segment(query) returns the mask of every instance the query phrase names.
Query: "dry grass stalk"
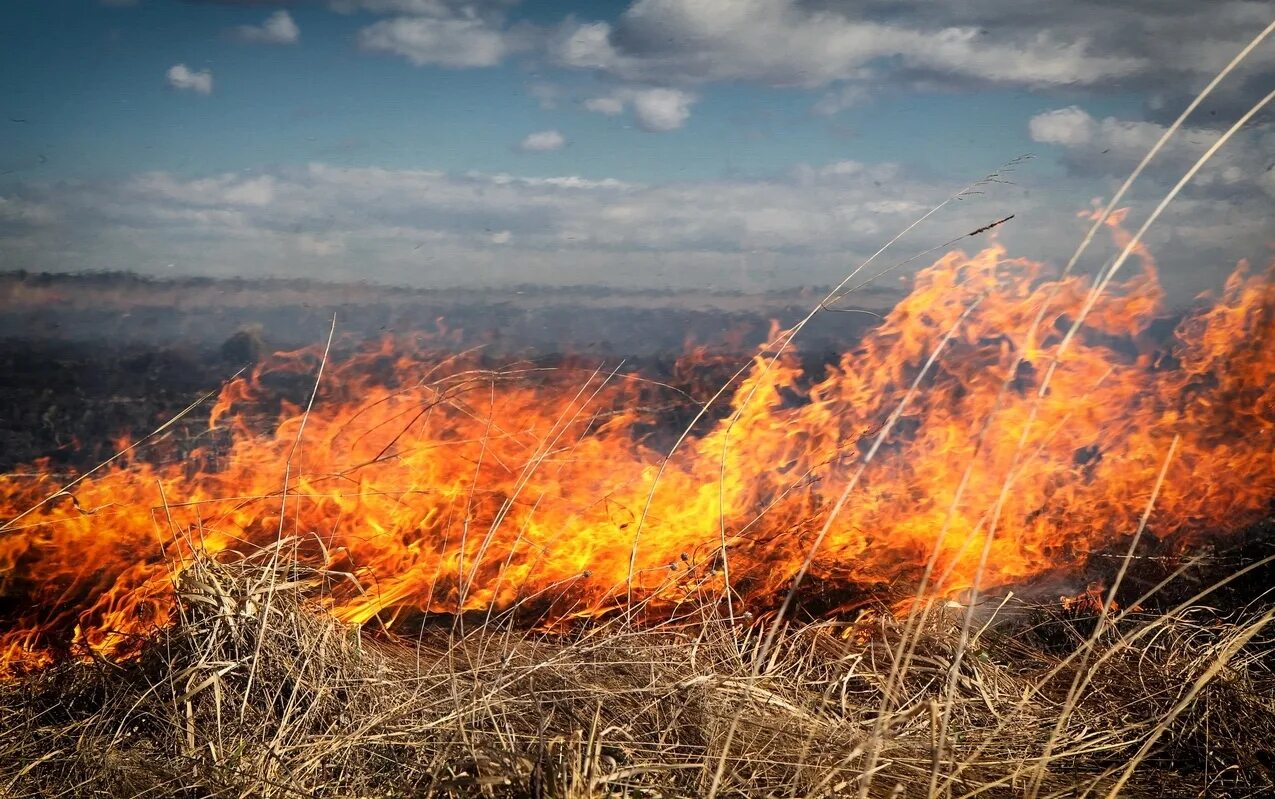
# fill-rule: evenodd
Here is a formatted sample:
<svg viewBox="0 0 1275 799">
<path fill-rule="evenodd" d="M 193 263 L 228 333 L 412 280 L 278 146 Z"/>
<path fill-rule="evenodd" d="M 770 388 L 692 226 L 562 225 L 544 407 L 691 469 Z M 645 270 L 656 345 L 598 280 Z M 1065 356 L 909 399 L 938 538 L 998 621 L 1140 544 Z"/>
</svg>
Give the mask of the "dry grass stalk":
<svg viewBox="0 0 1275 799">
<path fill-rule="evenodd" d="M 1275 737 L 1275 681 L 1264 633 L 1272 612 L 1231 619 L 1197 606 L 1164 616 L 1108 622 L 1095 640 L 1054 617 L 1042 619 L 1055 630 L 1073 630 L 1072 647 L 1091 649 L 1084 693 L 1070 691 L 1086 661 L 1048 652 L 1019 621 L 991 625 L 961 646 L 962 611 L 938 606 L 908 626 L 885 615 L 868 622 L 785 626 L 765 652 L 766 628 L 736 625 L 724 616 L 637 630 L 618 620 L 597 622 L 570 635 L 545 636 L 480 624 L 467 634 L 439 626 L 411 641 L 364 634 L 331 618 L 321 607 L 329 588 L 349 577 L 300 567 L 287 557 L 292 541 L 234 562 L 199 559 L 179 575 L 180 618 L 131 663 L 69 662 L 0 689 L 0 792 L 7 796 L 214 797 L 505 797 L 704 796 L 725 754 L 717 790 L 721 796 L 851 796 L 859 793 L 873 747 L 872 796 L 1017 796 L 1034 781 L 1040 796 L 1102 795 L 1118 788 L 1128 796 L 1256 795 L 1275 788 L 1275 756 L 1265 748 Z M 939 721 L 946 716 L 949 728 L 940 748 Z"/>
</svg>

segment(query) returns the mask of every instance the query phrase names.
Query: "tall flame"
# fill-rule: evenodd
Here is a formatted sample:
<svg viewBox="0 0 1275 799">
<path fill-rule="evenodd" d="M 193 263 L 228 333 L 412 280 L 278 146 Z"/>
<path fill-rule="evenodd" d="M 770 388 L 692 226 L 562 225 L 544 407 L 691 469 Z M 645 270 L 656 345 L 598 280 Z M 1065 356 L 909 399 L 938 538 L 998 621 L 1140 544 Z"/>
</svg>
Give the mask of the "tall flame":
<svg viewBox="0 0 1275 799">
<path fill-rule="evenodd" d="M 1043 267 L 992 246 L 972 256 L 954 251 L 917 275 L 913 289 L 861 343 L 819 374 L 805 374 L 795 358 L 758 355 L 729 398 L 730 415 L 710 419 L 666 459 L 669 443 L 654 434 L 645 383 L 603 371 L 491 372 L 471 356 L 440 356 L 388 340 L 328 367 L 311 411 L 284 402 L 272 431 L 264 436 L 249 422 L 271 399 L 270 383 L 290 374 L 312 380 L 319 352 L 286 353 L 224 388 L 210 418 L 231 440 L 223 453 L 199 452 L 177 464 L 123 458 L 76 484 L 71 493 L 17 517 L 59 488 L 53 475 L 0 477 L 0 518 L 11 520 L 0 536 L 0 659 L 11 672 L 76 654 L 126 655 L 173 611 L 173 574 L 196 551 L 228 554 L 295 534 L 302 556 L 357 577 L 326 600 L 344 620 L 392 624 L 407 615 L 536 605 L 549 620 L 603 614 L 631 600 L 655 608 L 726 595 L 745 606 L 766 608 L 786 589 L 825 527 L 810 573 L 825 586 L 866 586 L 890 582 L 915 585 L 934 552 L 933 593 L 1010 584 L 1053 570 L 1079 567 L 1090 553 L 1134 531 L 1174 435 L 1182 439 L 1151 518 L 1153 535 L 1225 533 L 1268 513 L 1275 489 L 1275 266 L 1254 277 L 1242 263 L 1211 307 L 1186 317 L 1166 348 L 1145 334 L 1162 307 L 1155 268 L 1144 252 L 1141 274 L 1109 290 L 1092 311 L 1083 334 L 1060 357 L 1058 344 L 1089 290 L 1082 278 L 1049 279 Z M 830 512 L 877 436 L 883 444 L 834 519 Z M 911 398 L 907 389 L 948 332 L 951 337 Z M 1054 357 L 1059 361 L 1046 390 L 1040 384 Z"/>
</svg>

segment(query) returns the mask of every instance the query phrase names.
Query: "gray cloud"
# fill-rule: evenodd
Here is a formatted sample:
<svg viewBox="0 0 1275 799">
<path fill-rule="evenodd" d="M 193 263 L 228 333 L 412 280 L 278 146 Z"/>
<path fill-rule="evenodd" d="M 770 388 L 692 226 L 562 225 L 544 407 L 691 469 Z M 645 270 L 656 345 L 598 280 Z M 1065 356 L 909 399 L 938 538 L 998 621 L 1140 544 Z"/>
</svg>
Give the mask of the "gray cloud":
<svg viewBox="0 0 1275 799">
<path fill-rule="evenodd" d="M 25 184 L 0 197 L 0 267 L 68 271 L 115 269 L 165 274 L 306 276 L 348 281 L 350 263 L 360 264 L 358 279 L 429 286 L 488 284 L 494 282 L 583 283 L 660 287 L 717 285 L 751 290 L 831 282 L 955 188 L 897 165 L 869 165 L 848 161 L 804 167 L 775 178 L 644 185 L 620 181 L 337 167 L 321 164 L 252 174 L 234 173 L 194 179 L 156 172 L 108 183 Z M 1012 184 L 958 202 L 881 261 L 882 265 L 1015 212 L 1019 217 L 1000 231 L 1015 255 L 1057 259 L 1075 245 L 1084 224 L 1076 216 L 1094 179 L 1071 183 L 1024 173 Z M 1253 208 L 1196 194 L 1185 196 L 1148 242 L 1161 256 L 1177 300 L 1214 285 L 1239 255 L 1263 256 L 1268 232 Z M 1092 270 L 1105 257 L 1099 250 L 1081 266 Z"/>
<path fill-rule="evenodd" d="M 1079 107 L 1073 106 L 1039 114 L 1029 120 L 1029 133 L 1034 141 L 1060 147 L 1064 165 L 1077 176 L 1123 176 L 1129 173 L 1162 136 L 1167 127 L 1157 122 L 1125 120 L 1113 117 L 1096 118 Z M 1194 179 L 1195 187 L 1228 202 L 1269 202 L 1275 193 L 1275 125 L 1256 125 L 1240 132 L 1219 151 Z M 1171 139 L 1150 166 L 1150 179 L 1166 185 L 1177 179 L 1222 136 L 1219 130 L 1208 127 L 1185 126 Z"/>
<path fill-rule="evenodd" d="M 1133 88 L 1164 93 L 1194 91 L 1269 22 L 1270 4 L 1245 0 L 1162 0 L 1114 4 L 1092 0 L 1043 5 L 1012 0 L 969 0 L 957 3 L 934 3 L 923 0 L 635 0 L 615 23 L 574 21 L 564 24 L 550 42 L 550 55 L 560 65 L 595 70 L 626 80 L 670 85 L 743 80 L 778 86 L 843 87 L 822 99 L 818 110 L 828 114 L 859 100 L 857 91 L 890 87 L 929 88 L 998 85 L 1038 88 L 1087 87 L 1104 91 Z M 1275 47 L 1265 47 L 1246 67 L 1252 73 L 1271 74 L 1275 67 Z"/>
<path fill-rule="evenodd" d="M 271 44 L 294 44 L 299 40 L 300 34 L 299 29 L 287 10 L 275 11 L 259 25 L 243 25 L 235 28 L 235 37 L 243 41 Z"/>
<path fill-rule="evenodd" d="M 569 18 L 552 30 L 508 21 L 519 0 L 326 0 L 327 8 L 344 13 L 362 12 L 390 16 L 362 30 L 358 40 L 365 49 L 399 55 L 418 65 L 433 64 L 457 68 L 491 66 L 518 52 L 538 51 L 557 66 L 598 71 L 624 84 L 675 88 L 730 81 L 826 89 L 812 109 L 816 114 L 833 115 L 883 91 L 960 89 L 983 86 L 1014 86 L 1040 90 L 1081 89 L 1094 92 L 1137 91 L 1148 97 L 1147 114 L 1158 122 L 1172 117 L 1209 78 L 1270 21 L 1270 4 L 1261 0 L 1130 0 L 1120 3 L 1092 0 L 1045 4 L 1006 0 L 963 0 L 944 4 L 925 0 L 633 0 L 614 23 Z M 1234 118 L 1275 79 L 1275 42 L 1267 42 L 1201 111 L 1221 123 Z M 287 0 L 254 0 L 253 4 L 285 4 Z"/>
</svg>

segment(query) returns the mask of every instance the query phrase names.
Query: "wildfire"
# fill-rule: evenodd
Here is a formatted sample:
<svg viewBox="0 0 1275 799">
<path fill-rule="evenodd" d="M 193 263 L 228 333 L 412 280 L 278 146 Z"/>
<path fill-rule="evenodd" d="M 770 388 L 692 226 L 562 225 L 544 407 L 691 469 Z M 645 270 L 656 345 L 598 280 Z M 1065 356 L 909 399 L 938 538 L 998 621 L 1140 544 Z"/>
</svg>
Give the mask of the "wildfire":
<svg viewBox="0 0 1275 799">
<path fill-rule="evenodd" d="M 1020 582 L 1047 571 L 1078 568 L 1091 552 L 1135 531 L 1173 436 L 1181 441 L 1155 505 L 1148 535 L 1222 533 L 1256 521 L 1275 496 L 1275 267 L 1254 276 L 1241 264 L 1211 307 L 1185 318 L 1167 347 L 1145 335 L 1162 306 L 1155 268 L 1144 252 L 1141 274 L 1109 288 L 1041 391 L 1041 382 L 1089 288 L 1079 276 L 1052 280 L 1042 266 L 991 247 L 971 256 L 954 251 L 917 275 L 913 290 L 854 348 L 820 374 L 804 374 L 794 357 L 759 355 L 726 400 L 731 413 L 710 417 L 668 457 L 668 442 L 653 433 L 647 383 L 607 371 L 485 369 L 473 355 L 441 356 L 388 340 L 327 367 L 311 409 L 285 402 L 265 435 L 253 425 L 283 377 L 313 381 L 321 350 L 284 353 L 223 389 L 210 422 L 229 443 L 173 464 L 123 458 L 80 482 L 66 495 L 19 516 L 60 487 L 54 476 L 0 478 L 0 636 L 0 659 L 12 672 L 71 655 L 125 656 L 174 610 L 174 576 L 195 550 L 228 555 L 294 535 L 300 557 L 355 577 L 325 599 L 343 620 L 390 624 L 421 613 L 535 608 L 542 621 L 594 616 L 637 602 L 651 610 L 730 596 L 738 607 L 765 609 L 785 592 L 825 526 L 809 573 L 823 586 L 915 585 L 934 555 L 930 592 L 941 595 Z M 836 516 L 829 514 L 878 435 L 882 444 Z M 950 339 L 906 404 L 910 385 L 949 331 Z"/>
</svg>

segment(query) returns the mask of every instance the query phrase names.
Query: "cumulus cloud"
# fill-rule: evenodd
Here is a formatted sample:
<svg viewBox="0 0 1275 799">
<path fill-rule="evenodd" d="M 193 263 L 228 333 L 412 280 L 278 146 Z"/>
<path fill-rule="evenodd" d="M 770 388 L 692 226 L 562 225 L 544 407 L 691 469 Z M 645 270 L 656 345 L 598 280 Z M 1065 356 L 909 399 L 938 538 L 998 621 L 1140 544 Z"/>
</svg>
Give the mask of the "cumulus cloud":
<svg viewBox="0 0 1275 799">
<path fill-rule="evenodd" d="M 630 80 L 752 80 L 781 85 L 819 86 L 832 81 L 854 79 L 870 61 L 897 58 L 902 67 L 989 81 L 1045 86 L 1086 83 L 1135 73 L 1144 67 L 1141 57 L 1097 52 L 1088 37 L 1056 35 L 1049 30 L 1003 38 L 986 37 L 976 25 L 919 25 L 946 14 L 933 5 L 910 17 L 856 3 L 833 5 L 784 0 L 636 0 L 614 26 L 605 22 L 582 23 L 562 30 L 554 45 L 554 55 L 564 65 L 602 70 Z"/>
<path fill-rule="evenodd" d="M 287 10 L 279 10 L 268 17 L 259 25 L 245 25 L 235 28 L 235 37 L 244 41 L 272 44 L 292 44 L 298 42 L 300 34 L 299 29 Z"/>
<path fill-rule="evenodd" d="M 415 17 L 403 16 L 376 22 L 360 31 L 357 40 L 360 47 L 368 51 L 389 53 L 403 57 L 417 66 L 434 65 L 452 68 L 471 68 L 496 66 L 512 53 L 525 49 L 525 44 L 518 36 L 494 26 L 487 21 L 476 17 Z"/>
<path fill-rule="evenodd" d="M 1086 112 L 1076 106 L 1072 106 L 1036 115 L 1029 120 L 1029 134 L 1034 141 L 1071 147 L 1090 143 L 1095 138 L 1097 125 L 1095 120 Z"/>
<path fill-rule="evenodd" d="M 526 152 L 539 152 L 559 150 L 565 145 L 566 141 L 562 134 L 556 130 L 545 130 L 531 133 L 521 140 L 517 149 Z"/>
<path fill-rule="evenodd" d="M 1029 134 L 1034 141 L 1060 147 L 1063 162 L 1073 173 L 1084 176 L 1105 175 L 1122 176 L 1128 173 L 1163 135 L 1167 127 L 1154 121 L 1120 119 L 1112 116 L 1098 119 L 1076 105 L 1035 115 L 1028 122 Z M 1215 155 L 1193 181 L 1196 187 L 1234 199 L 1258 192 L 1275 198 L 1275 174 L 1269 154 L 1275 150 L 1275 128 L 1268 123 L 1256 125 L 1237 134 Z M 1217 129 L 1187 126 L 1182 128 L 1164 147 L 1150 166 L 1149 177 L 1166 184 L 1179 178 L 1222 135 Z"/>
<path fill-rule="evenodd" d="M 510 26 L 506 18 L 508 9 L 517 4 L 517 0 L 331 0 L 330 7 L 340 12 L 351 13 L 358 11 L 391 16 L 363 28 L 357 36 L 358 45 L 366 51 L 387 53 L 403 57 L 417 66 L 434 65 L 457 69 L 496 66 L 510 55 L 531 49 L 537 44 L 538 34 L 535 27 L 526 23 Z"/>
<path fill-rule="evenodd" d="M 213 76 L 211 70 L 193 71 L 184 64 L 180 63 L 171 67 L 166 74 L 167 85 L 177 90 L 194 92 L 207 95 L 211 93 L 213 88 Z"/>
<path fill-rule="evenodd" d="M 348 14 L 361 11 L 378 14 L 441 17 L 467 16 L 472 17 L 497 17 L 510 8 L 518 4 L 519 0 L 330 0 L 328 4 L 334 11 Z"/>
<path fill-rule="evenodd" d="M 696 99 L 694 95 L 677 89 L 656 88 L 633 92 L 632 99 L 635 119 L 643 129 L 656 132 L 669 131 L 682 127 L 690 115 L 690 106 Z"/>
<path fill-rule="evenodd" d="M 625 81 L 661 85 L 692 85 L 712 82 L 743 81 L 827 90 L 811 110 L 829 116 L 862 101 L 867 94 L 901 90 L 961 88 L 995 85 L 1044 89 L 1086 87 L 1101 91 L 1138 89 L 1169 93 L 1195 90 L 1269 21 L 1269 10 L 1247 0 L 1220 0 L 1205 4 L 1190 0 L 1114 4 L 1100 0 L 1081 0 L 1045 6 L 1010 0 L 934 3 L 927 0 L 635 0 L 614 22 L 568 21 L 549 39 L 549 57 L 560 65 L 598 71 Z M 1275 49 L 1267 48 L 1252 57 L 1245 67 L 1252 75 L 1245 97 L 1275 77 Z"/>
<path fill-rule="evenodd" d="M 681 128 L 690 117 L 691 107 L 698 99 L 695 94 L 681 89 L 663 88 L 621 88 L 607 95 L 591 98 L 585 101 L 584 106 L 589 111 L 610 116 L 617 115 L 631 107 L 636 123 L 644 130 L 652 132 L 665 132 Z"/>
</svg>

